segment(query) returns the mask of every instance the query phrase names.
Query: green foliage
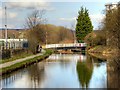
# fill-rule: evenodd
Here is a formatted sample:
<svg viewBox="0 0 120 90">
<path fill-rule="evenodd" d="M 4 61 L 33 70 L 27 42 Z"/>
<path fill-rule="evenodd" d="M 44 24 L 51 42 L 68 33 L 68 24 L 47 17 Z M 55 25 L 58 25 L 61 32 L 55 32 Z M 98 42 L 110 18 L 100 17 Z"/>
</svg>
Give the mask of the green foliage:
<svg viewBox="0 0 120 90">
<path fill-rule="evenodd" d="M 86 61 L 84 62 L 79 62 L 78 60 L 77 64 L 77 68 L 76 66 L 77 70 L 78 76 L 80 83 L 84 89 L 86 87 L 87 88 L 89 84 L 90 80 L 92 76 L 93 70 L 93 65 L 91 60 L 89 56 L 88 56 Z"/>
<path fill-rule="evenodd" d="M 76 29 L 76 33 L 77 41 L 79 42 L 83 42 L 84 39 L 86 35 L 92 31 L 93 31 L 93 28 L 89 15 L 88 11 L 85 7 L 85 10 L 82 6 L 81 9 L 78 13 L 79 14 L 77 20 Z"/>
<path fill-rule="evenodd" d="M 34 55 L 26 50 L 22 50 L 22 52 L 17 51 L 20 52 L 16 54 L 15 54 L 13 50 L 13 54 L 11 58 L 5 59 L 0 60 L 0 64 L 3 63 L 9 62 L 22 58 L 24 58 L 31 55 Z M 14 51 L 16 52 L 17 50 Z"/>
</svg>

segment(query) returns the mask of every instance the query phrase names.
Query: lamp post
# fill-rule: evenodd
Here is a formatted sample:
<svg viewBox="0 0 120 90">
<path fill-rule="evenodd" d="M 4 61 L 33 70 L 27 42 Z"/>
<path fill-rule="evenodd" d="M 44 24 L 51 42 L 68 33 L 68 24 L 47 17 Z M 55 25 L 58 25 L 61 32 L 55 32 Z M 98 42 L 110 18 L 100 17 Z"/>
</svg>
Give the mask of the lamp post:
<svg viewBox="0 0 120 90">
<path fill-rule="evenodd" d="M 5 33 L 6 45 L 6 50 L 7 48 L 7 14 L 6 10 L 7 12 L 7 7 L 5 5 Z"/>
<path fill-rule="evenodd" d="M 47 30 L 46 32 L 46 48 L 47 46 Z"/>
<path fill-rule="evenodd" d="M 72 32 L 74 33 L 74 43 L 76 43 L 76 31 Z"/>
<path fill-rule="evenodd" d="M 75 45 L 76 41 L 76 33 L 74 23 L 71 23 L 71 30 L 73 34 L 73 42 Z"/>
</svg>

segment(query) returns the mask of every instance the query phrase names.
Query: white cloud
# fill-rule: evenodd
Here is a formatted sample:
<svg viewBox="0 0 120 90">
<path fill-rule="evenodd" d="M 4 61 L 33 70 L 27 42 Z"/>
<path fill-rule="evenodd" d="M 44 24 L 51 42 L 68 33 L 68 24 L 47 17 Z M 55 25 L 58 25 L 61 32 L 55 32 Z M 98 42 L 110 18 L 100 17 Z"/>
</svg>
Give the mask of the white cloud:
<svg viewBox="0 0 120 90">
<path fill-rule="evenodd" d="M 96 0 L 98 1 L 94 0 L 5 0 L 2 2 L 9 2 L 7 1 L 17 2 L 15 1 L 20 2 L 45 2 L 43 1 L 50 2 L 116 2 L 114 1 L 118 2 L 120 0 Z"/>
<path fill-rule="evenodd" d="M 116 2 L 114 1 L 118 2 L 120 0 L 5 0 L 2 2 L 7 2 L 5 1 L 9 2 L 7 1 L 13 2 L 17 2 L 15 1 L 20 2 Z"/>
<path fill-rule="evenodd" d="M 96 21 L 100 21 L 104 19 L 105 15 L 103 14 L 94 14 L 90 15 L 91 20 Z"/>
<path fill-rule="evenodd" d="M 59 20 L 64 21 L 69 21 L 67 22 L 74 21 L 76 20 L 76 17 L 72 18 L 59 18 Z"/>
<path fill-rule="evenodd" d="M 6 4 L 8 5 L 7 6 L 10 8 L 31 8 L 29 9 L 33 8 L 36 8 L 40 6 L 41 7 L 47 6 L 48 5 L 43 2 L 10 2 Z"/>
<path fill-rule="evenodd" d="M 17 13 L 9 13 L 9 18 L 13 18 L 17 17 Z"/>
<path fill-rule="evenodd" d="M 0 9 L 0 18 L 2 18 L 2 11 L 3 11 L 1 6 Z"/>
<path fill-rule="evenodd" d="M 6 5 L 8 9 L 9 8 L 9 9 L 45 9 L 45 10 L 53 10 L 53 8 L 50 6 L 50 3 L 47 2 L 42 2 L 42 1 L 41 2 L 37 0 L 36 0 L 35 2 L 33 1 L 32 2 L 29 1 L 29 2 L 26 2 L 26 0 L 24 0 L 24 1 L 23 0 L 20 2 L 17 1 L 17 2 L 7 2 L 4 5 Z M 36 1 L 38 1 L 37 3 Z M 23 2 L 22 2 L 23 1 Z"/>
<path fill-rule="evenodd" d="M 7 17 L 11 19 L 17 17 L 18 14 L 14 12 L 7 12 Z M 4 16 L 5 13 L 5 10 L 4 9 L 0 7 L 0 19 L 5 18 L 5 14 Z"/>
<path fill-rule="evenodd" d="M 94 27 L 94 28 L 98 27 L 99 23 L 105 18 L 105 15 L 103 14 L 91 14 L 90 16 L 92 23 Z M 59 18 L 59 20 L 66 22 L 72 22 L 76 24 L 76 17 L 72 18 Z"/>
<path fill-rule="evenodd" d="M 105 17 L 105 15 L 103 14 L 91 14 L 90 17 L 92 22 L 97 23 L 101 22 Z M 76 17 L 72 18 L 59 18 L 59 20 L 64 21 L 69 21 L 67 22 L 72 21 L 76 21 Z"/>
<path fill-rule="evenodd" d="M 90 16 L 92 23 L 94 27 L 94 29 L 97 29 L 98 28 L 100 24 L 103 20 L 105 17 L 105 15 L 103 14 L 91 14 Z"/>
<path fill-rule="evenodd" d="M 9 28 L 14 28 L 16 27 L 12 24 L 13 25 L 9 24 L 6 26 Z"/>
<path fill-rule="evenodd" d="M 46 2 L 46 0 L 3 0 L 5 1 L 1 1 L 4 2 Z"/>
</svg>

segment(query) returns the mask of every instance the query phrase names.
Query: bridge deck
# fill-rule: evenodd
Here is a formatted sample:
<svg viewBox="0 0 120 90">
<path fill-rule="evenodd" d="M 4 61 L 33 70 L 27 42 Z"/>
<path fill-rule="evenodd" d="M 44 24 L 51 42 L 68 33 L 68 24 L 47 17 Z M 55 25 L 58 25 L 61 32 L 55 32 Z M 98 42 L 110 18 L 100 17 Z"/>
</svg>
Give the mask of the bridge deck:
<svg viewBox="0 0 120 90">
<path fill-rule="evenodd" d="M 86 47 L 88 45 L 85 43 L 71 43 L 69 44 L 48 44 L 45 46 L 42 47 L 45 48 L 66 48 L 64 47 L 68 48 L 73 47 L 79 47 L 77 48 L 82 47 Z"/>
</svg>

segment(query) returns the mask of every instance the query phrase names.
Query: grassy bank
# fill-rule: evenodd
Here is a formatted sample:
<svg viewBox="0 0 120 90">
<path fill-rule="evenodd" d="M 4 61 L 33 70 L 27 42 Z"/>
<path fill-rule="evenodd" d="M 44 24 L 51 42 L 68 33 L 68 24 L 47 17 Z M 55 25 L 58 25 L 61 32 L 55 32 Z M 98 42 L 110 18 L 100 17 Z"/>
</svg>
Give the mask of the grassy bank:
<svg viewBox="0 0 120 90">
<path fill-rule="evenodd" d="M 24 52 L 16 55 L 15 55 L 12 57 L 8 59 L 2 59 L 0 60 L 0 64 L 13 61 L 17 59 L 24 58 L 28 56 L 34 55 L 31 53 Z"/>
<path fill-rule="evenodd" d="M 0 69 L 0 75 L 6 74 L 17 70 L 21 68 L 27 67 L 28 66 L 34 63 L 36 63 L 42 60 L 48 58 L 46 57 L 50 57 L 48 56 L 52 54 L 52 50 L 46 50 L 46 54 L 45 52 L 43 55 L 35 57 L 31 59 L 29 59 L 25 61 L 18 63 L 15 64 L 8 67 L 7 67 Z"/>
<path fill-rule="evenodd" d="M 100 46 L 96 46 L 94 47 L 89 49 L 88 52 L 90 55 L 103 59 L 107 59 L 109 57 L 115 57 L 117 50 L 117 49 L 113 47 L 113 48 L 102 45 L 98 45 Z"/>
</svg>

